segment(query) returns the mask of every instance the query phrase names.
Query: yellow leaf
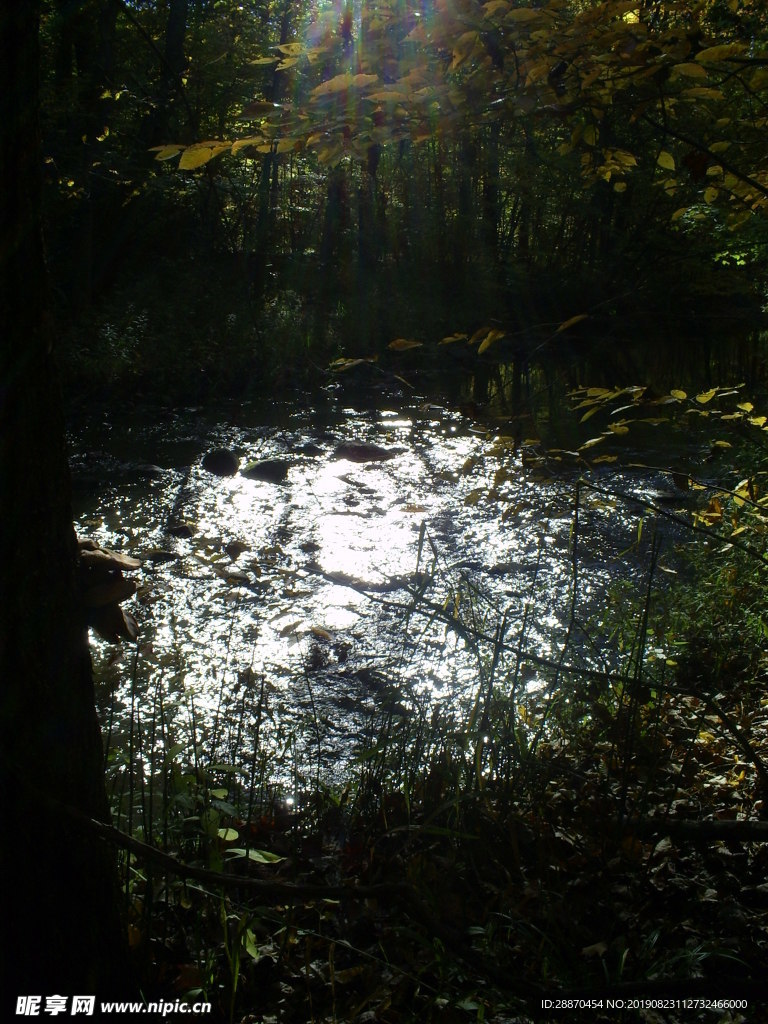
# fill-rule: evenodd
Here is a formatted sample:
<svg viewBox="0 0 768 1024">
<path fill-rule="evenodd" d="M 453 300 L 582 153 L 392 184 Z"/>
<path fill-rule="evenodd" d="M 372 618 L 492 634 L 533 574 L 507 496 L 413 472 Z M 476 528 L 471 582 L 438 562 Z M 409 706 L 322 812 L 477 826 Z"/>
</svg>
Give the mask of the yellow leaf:
<svg viewBox="0 0 768 1024">
<path fill-rule="evenodd" d="M 480 340 L 487 336 L 491 329 L 491 328 L 486 326 L 478 329 L 469 339 L 468 344 L 473 345 L 479 343 Z"/>
<path fill-rule="evenodd" d="M 715 201 L 718 195 L 719 191 L 716 187 L 710 185 L 704 192 L 703 197 L 706 203 L 710 204 Z"/>
<path fill-rule="evenodd" d="M 620 181 L 615 182 L 613 187 L 614 191 L 618 193 L 622 193 L 626 191 L 627 187 L 627 183 Z"/>
<path fill-rule="evenodd" d="M 350 87 L 352 77 L 348 72 L 334 77 L 312 89 L 310 95 L 317 97 L 319 96 L 332 94 L 346 90 Z"/>
<path fill-rule="evenodd" d="M 299 56 L 304 50 L 303 44 L 296 42 L 292 43 L 286 43 L 277 45 L 276 48 L 280 53 L 286 56 Z"/>
<path fill-rule="evenodd" d="M 490 331 L 484 340 L 483 340 L 478 349 L 478 354 L 481 354 L 488 349 L 498 340 L 503 337 L 505 332 L 495 329 Z"/>
<path fill-rule="evenodd" d="M 260 136 L 244 138 L 235 141 L 231 148 L 231 151 L 233 155 L 237 153 L 241 150 L 248 147 L 257 146 L 263 144 L 264 140 L 263 136 Z"/>
<path fill-rule="evenodd" d="M 331 633 L 321 627 L 312 625 L 310 628 L 310 632 L 316 637 L 323 640 L 332 641 L 333 637 Z"/>
<path fill-rule="evenodd" d="M 583 132 L 583 139 L 587 144 L 592 146 L 596 145 L 599 138 L 599 133 L 597 128 L 593 125 L 588 125 Z"/>
<path fill-rule="evenodd" d="M 342 372 L 367 363 L 374 363 L 378 360 L 375 358 L 340 358 L 333 361 L 329 364 L 329 368 L 335 372 Z"/>
<path fill-rule="evenodd" d="M 744 52 L 745 48 L 742 44 L 733 43 L 713 46 L 698 52 L 695 57 L 696 61 L 702 64 L 719 62 Z"/>
<path fill-rule="evenodd" d="M 484 18 L 491 18 L 501 11 L 508 11 L 510 6 L 509 0 L 491 0 L 483 6 Z"/>
<path fill-rule="evenodd" d="M 699 393 L 696 397 L 696 401 L 701 404 L 705 404 L 711 401 L 711 399 L 715 396 L 717 392 L 717 388 L 713 388 L 705 392 Z"/>
<path fill-rule="evenodd" d="M 249 62 L 251 66 L 263 66 L 276 64 L 280 58 L 274 57 L 260 57 Z"/>
<path fill-rule="evenodd" d="M 325 166 L 335 166 L 340 160 L 344 152 L 342 143 L 334 142 L 318 150 L 318 161 Z"/>
<path fill-rule="evenodd" d="M 680 401 L 687 399 L 687 393 L 679 389 L 672 389 L 670 392 L 670 396 Z"/>
<path fill-rule="evenodd" d="M 352 76 L 351 85 L 356 88 L 363 88 L 370 85 L 378 83 L 379 81 L 378 75 L 374 74 L 367 74 L 361 73 L 356 75 Z"/>
<path fill-rule="evenodd" d="M 555 333 L 559 333 L 568 329 L 578 323 L 589 317 L 589 314 L 578 314 L 561 323 L 556 330 Z"/>
<path fill-rule="evenodd" d="M 528 71 L 525 84 L 528 86 L 535 84 L 536 82 L 548 77 L 551 70 L 551 60 L 547 59 L 536 64 Z"/>
<path fill-rule="evenodd" d="M 637 160 L 633 153 L 623 150 L 617 150 L 619 149 L 613 151 L 612 155 L 624 166 L 633 167 L 637 165 Z"/>
<path fill-rule="evenodd" d="M 528 8 L 518 8 L 510 11 L 505 20 L 520 23 L 530 22 L 541 17 L 542 13 L 540 10 Z"/>
<path fill-rule="evenodd" d="M 439 343 L 442 345 L 454 343 L 458 341 L 465 340 L 468 338 L 468 335 L 464 333 L 456 333 L 449 336 L 443 337 Z"/>
<path fill-rule="evenodd" d="M 754 407 L 751 402 L 747 401 L 742 403 L 737 403 L 737 408 L 747 413 L 751 413 L 753 411 Z"/>
<path fill-rule="evenodd" d="M 472 53 L 479 40 L 479 33 L 475 31 L 464 32 L 457 40 L 452 51 L 453 60 L 452 58 L 451 70 L 455 70 L 463 63 L 467 60 Z"/>
<path fill-rule="evenodd" d="M 672 75 L 682 75 L 695 78 L 706 78 L 707 72 L 705 68 L 699 63 L 682 63 L 674 66 L 671 70 Z"/>
<path fill-rule="evenodd" d="M 405 38 L 408 41 L 413 41 L 421 43 L 425 43 L 427 39 L 425 26 L 420 22 Z"/>
<path fill-rule="evenodd" d="M 579 422 L 583 423 L 596 413 L 600 408 L 601 406 L 595 405 L 584 414 L 581 418 Z"/>
<path fill-rule="evenodd" d="M 709 503 L 701 518 L 710 525 L 714 525 L 722 520 L 723 516 L 721 503 L 717 497 L 713 497 Z"/>
<path fill-rule="evenodd" d="M 407 102 L 410 98 L 410 94 L 401 91 L 393 90 L 380 90 L 375 92 L 369 93 L 365 96 L 365 99 L 381 103 L 392 102 Z"/>
<path fill-rule="evenodd" d="M 275 153 L 280 154 L 297 149 L 300 145 L 300 140 L 284 138 L 278 141 L 274 149 Z"/>
<path fill-rule="evenodd" d="M 274 103 L 262 100 L 254 100 L 243 108 L 239 116 L 241 118 L 253 118 L 274 112 L 279 109 L 279 105 L 275 105 Z"/>
<path fill-rule="evenodd" d="M 151 151 L 156 152 L 155 160 L 162 161 L 172 158 L 182 151 L 184 147 L 180 145 L 168 145 L 164 146 L 153 147 Z"/>
<path fill-rule="evenodd" d="M 719 89 L 704 87 L 693 87 L 683 91 L 683 95 L 687 98 L 700 99 L 723 99 L 723 94 Z"/>
<path fill-rule="evenodd" d="M 604 441 L 606 436 L 600 436 L 595 438 L 590 439 L 580 446 L 579 451 L 588 449 Z"/>
<path fill-rule="evenodd" d="M 596 81 L 600 78 L 603 68 L 598 67 L 586 75 L 580 84 L 582 90 L 586 90 Z"/>
<path fill-rule="evenodd" d="M 192 170 L 204 165 L 212 159 L 222 153 L 231 149 L 230 143 L 201 143 L 190 146 L 183 152 L 180 160 L 178 166 L 180 170 Z"/>
<path fill-rule="evenodd" d="M 661 167 L 667 170 L 674 171 L 676 167 L 674 157 L 669 152 L 662 150 L 657 157 L 657 164 Z"/>
<path fill-rule="evenodd" d="M 588 946 L 584 946 L 581 950 L 582 955 L 588 958 L 591 957 L 603 957 L 608 950 L 608 945 L 604 942 L 600 941 Z"/>
<path fill-rule="evenodd" d="M 404 351 L 418 347 L 422 347 L 423 343 L 419 341 L 402 338 L 398 338 L 388 344 L 388 348 L 395 351 Z"/>
</svg>

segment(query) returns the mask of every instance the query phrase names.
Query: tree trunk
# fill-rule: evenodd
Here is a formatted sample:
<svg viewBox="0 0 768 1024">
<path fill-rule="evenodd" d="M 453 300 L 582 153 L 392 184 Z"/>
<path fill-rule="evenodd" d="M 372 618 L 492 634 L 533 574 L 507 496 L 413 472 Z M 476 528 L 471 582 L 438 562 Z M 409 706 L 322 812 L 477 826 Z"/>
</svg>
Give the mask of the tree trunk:
<svg viewBox="0 0 768 1024">
<path fill-rule="evenodd" d="M 38 116 L 38 48 L 39 0 L 3 5 L 0 20 L 0 220 L 0 518 L 3 525 L 0 567 L 0 766 L 3 815 L 4 950 L 0 951 L 0 998 L 14 1014 L 18 995 L 91 994 L 110 997 L 128 992 L 127 963 L 119 920 L 114 857 L 109 849 L 84 835 L 64 806 L 102 820 L 108 820 L 100 731 L 95 711 L 89 651 L 77 584 L 77 545 L 73 528 L 62 413 L 52 355 L 52 337 L 41 228 L 41 165 Z"/>
</svg>

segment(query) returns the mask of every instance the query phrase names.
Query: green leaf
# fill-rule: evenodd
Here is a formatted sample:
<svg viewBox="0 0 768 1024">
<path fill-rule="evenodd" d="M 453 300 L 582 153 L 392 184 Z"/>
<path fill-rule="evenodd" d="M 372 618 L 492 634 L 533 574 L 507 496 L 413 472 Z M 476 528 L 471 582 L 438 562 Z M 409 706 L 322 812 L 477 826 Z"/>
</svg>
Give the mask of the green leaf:
<svg viewBox="0 0 768 1024">
<path fill-rule="evenodd" d="M 246 858 L 258 863 L 267 864 L 278 863 L 286 859 L 269 851 L 254 849 L 247 850 L 243 848 L 232 848 L 226 851 L 228 856 L 234 859 Z"/>
</svg>

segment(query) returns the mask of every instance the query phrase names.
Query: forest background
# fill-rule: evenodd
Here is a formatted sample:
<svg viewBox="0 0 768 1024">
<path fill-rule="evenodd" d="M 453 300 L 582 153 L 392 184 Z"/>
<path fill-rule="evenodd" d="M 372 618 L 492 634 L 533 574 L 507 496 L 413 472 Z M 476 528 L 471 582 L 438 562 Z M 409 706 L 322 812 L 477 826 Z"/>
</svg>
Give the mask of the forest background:
<svg viewBox="0 0 768 1024">
<path fill-rule="evenodd" d="M 70 373 L 89 380 L 125 378 L 162 387 L 229 389 L 245 381 L 290 379 L 334 358 L 380 355 L 391 341 L 423 341 L 434 364 L 440 339 L 484 349 L 504 340 L 504 356 L 532 348 L 562 323 L 590 313 L 592 334 L 634 316 L 635 332 L 661 333 L 659 314 L 688 327 L 722 318 L 759 315 L 764 285 L 766 61 L 764 12 L 757 3 L 550 3 L 528 6 L 505 2 L 311 4 L 196 2 L 112 2 L 43 5 L 43 101 L 48 253 L 62 324 L 75 325 L 61 354 Z"/>
<path fill-rule="evenodd" d="M 435 756 L 422 780 L 406 766 L 407 787 L 383 774 L 355 793 L 327 794 L 301 825 L 305 852 L 343 818 L 358 840 L 323 863 L 320 890 L 301 887 L 311 854 L 295 857 L 297 825 L 270 817 L 258 838 L 296 869 L 290 880 L 248 879 L 256 885 L 190 908 L 184 887 L 164 885 L 135 866 L 160 853 L 159 875 L 190 877 L 222 866 L 218 831 L 153 851 L 111 831 L 81 601 L 54 349 L 69 410 L 142 396 L 174 401 L 236 396 L 251 387 L 276 393 L 363 358 L 389 369 L 472 375 L 479 361 L 526 361 L 531 353 L 600 335 L 620 351 L 624 334 L 694 352 L 708 334 L 760 326 L 765 300 L 768 90 L 768 22 L 761 2 L 464 2 L 298 5 L 196 0 L 46 0 L 3 11 L 2 85 L 3 517 L 10 538 L 3 563 L 2 762 L 7 819 L 21 825 L 4 851 L 3 877 L 27 897 L 5 924 L 11 941 L 3 990 L 136 991 L 212 995 L 222 1020 L 254 1010 L 302 1021 L 308 992 L 330 1019 L 482 1019 L 518 1011 L 548 991 L 579 993 L 580 978 L 624 994 L 722 994 L 723 962 L 735 961 L 730 994 L 758 994 L 765 931 L 740 887 L 759 903 L 765 771 L 754 729 L 763 722 L 757 682 L 764 678 L 763 555 L 724 563 L 707 599 L 681 597 L 681 618 L 698 624 L 674 687 L 652 688 L 641 671 L 598 697 L 587 687 L 578 696 L 590 709 L 581 749 L 608 742 L 594 769 L 579 767 L 585 812 L 573 832 L 561 827 L 573 808 L 572 765 L 545 745 L 534 758 L 510 707 L 490 701 L 451 757 Z M 742 832 L 682 830 L 694 853 L 600 830 L 606 799 L 633 787 L 638 762 L 651 758 L 661 806 L 681 779 L 710 812 L 691 778 L 732 756 L 712 746 L 726 735 L 745 761 L 714 790 L 716 799 L 744 785 Z M 697 525 L 731 525 L 761 549 L 762 463 L 755 461 Z M 686 892 L 725 893 L 737 910 L 716 918 L 711 895 L 666 933 L 665 882 L 677 870 Z M 610 918 L 623 892 L 634 916 L 616 920 L 606 949 L 579 945 L 598 879 L 601 911 Z M 372 903 L 341 919 L 322 902 L 336 899 L 340 857 L 349 880 L 373 880 Z M 506 760 L 493 789 L 481 787 L 482 750 L 476 732 L 496 721 Z M 761 444 L 765 422 L 748 401 L 724 416 Z M 510 878 L 510 852 L 515 871 L 549 866 L 558 879 L 539 892 Z M 210 811 L 213 789 L 193 772 L 184 783 Z M 111 848 L 128 848 L 117 894 Z M 726 673 L 736 711 L 711 694 Z M 36 824 L 56 837 L 56 872 Z M 454 890 L 461 892 L 465 931 L 456 932 Z M 566 941 L 560 939 L 563 898 L 571 900 Z M 131 918 L 129 957 L 119 907 Z M 723 516 L 728 500 L 748 522 Z M 708 391 L 690 400 L 695 409 L 716 396 Z M 581 396 L 597 408 L 610 392 Z M 374 924 L 379 945 L 363 948 Z"/>
</svg>

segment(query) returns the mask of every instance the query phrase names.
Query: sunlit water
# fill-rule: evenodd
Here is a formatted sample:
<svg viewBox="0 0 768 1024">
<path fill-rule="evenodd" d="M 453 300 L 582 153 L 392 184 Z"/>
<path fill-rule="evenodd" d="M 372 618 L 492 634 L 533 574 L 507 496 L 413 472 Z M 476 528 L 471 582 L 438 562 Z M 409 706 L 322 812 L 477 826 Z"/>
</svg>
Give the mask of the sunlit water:
<svg viewBox="0 0 768 1024">
<path fill-rule="evenodd" d="M 617 580 L 645 580 L 652 524 L 647 524 L 637 545 L 641 506 L 581 491 L 578 523 L 574 517 L 576 473 L 541 481 L 523 467 L 527 450 L 480 431 L 456 411 L 394 400 L 378 409 L 354 409 L 340 392 L 320 414 L 312 405 L 240 410 L 238 422 L 213 420 L 192 409 L 124 424 L 106 419 L 77 429 L 72 438 L 78 531 L 109 547 L 143 558 L 138 594 L 128 605 L 141 626 L 138 645 L 94 642 L 100 705 L 113 733 L 125 732 L 130 720 L 167 744 L 194 739 L 203 762 L 247 763 L 254 749 L 273 751 L 286 773 L 335 772 L 352 758 L 383 713 L 422 716 L 468 706 L 488 675 L 501 622 L 506 645 L 493 667 L 502 690 L 513 673 L 530 691 L 539 684 L 537 668 L 512 648 L 558 660 L 567 642 L 567 660 L 605 669 L 613 656 L 595 645 L 595 620 L 617 599 Z M 200 464 L 205 452 L 224 445 L 247 461 L 278 456 L 289 461 L 287 478 L 282 484 L 211 475 Z M 391 460 L 362 465 L 333 457 L 338 442 L 352 439 L 402 450 Z M 614 474 L 610 485 L 640 496 L 659 485 L 659 477 L 634 473 Z M 170 532 L 186 522 L 190 536 Z"/>
</svg>

